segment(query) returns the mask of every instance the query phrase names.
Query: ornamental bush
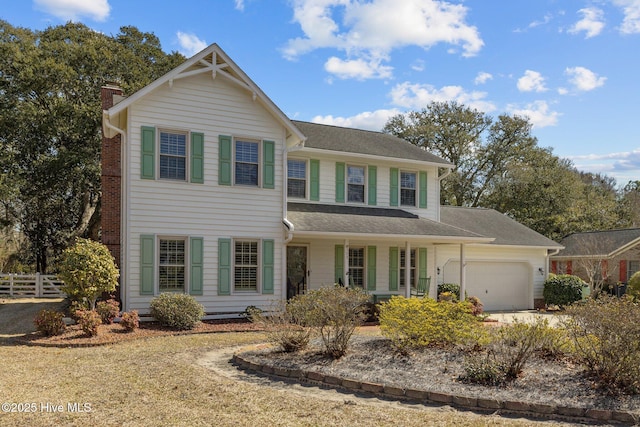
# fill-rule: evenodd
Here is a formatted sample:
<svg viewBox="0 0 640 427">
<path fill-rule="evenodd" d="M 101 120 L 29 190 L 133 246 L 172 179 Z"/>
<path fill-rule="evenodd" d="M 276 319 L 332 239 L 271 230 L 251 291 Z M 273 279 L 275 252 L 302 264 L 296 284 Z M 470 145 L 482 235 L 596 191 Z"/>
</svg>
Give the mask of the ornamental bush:
<svg viewBox="0 0 640 427">
<path fill-rule="evenodd" d="M 96 336 L 98 333 L 98 327 L 102 324 L 102 320 L 100 316 L 96 310 L 79 310 L 75 313 L 78 320 L 78 323 L 85 334 L 90 337 Z"/>
<path fill-rule="evenodd" d="M 46 336 L 50 336 L 61 335 L 65 331 L 66 327 L 63 318 L 64 317 L 63 313 L 52 310 L 43 309 L 38 313 L 34 319 L 34 323 L 37 331 L 42 333 Z"/>
<path fill-rule="evenodd" d="M 110 299 L 106 301 L 101 301 L 96 304 L 96 310 L 100 316 L 103 324 L 111 324 L 118 315 L 120 311 L 120 304 L 114 299 Z"/>
<path fill-rule="evenodd" d="M 352 289 L 341 286 L 328 286 L 299 295 L 290 300 L 288 309 L 292 311 L 299 320 L 301 325 L 313 328 L 319 331 L 324 347 L 325 354 L 338 359 L 346 353 L 349 341 L 356 327 L 363 323 L 366 317 L 365 310 L 369 296 L 360 289 Z"/>
<path fill-rule="evenodd" d="M 587 285 L 583 280 L 576 276 L 564 274 L 566 275 L 550 275 L 549 277 L 544 283 L 543 297 L 547 305 L 557 305 L 561 307 L 564 307 L 582 299 L 582 288 Z"/>
<path fill-rule="evenodd" d="M 440 303 L 430 298 L 407 298 L 394 296 L 387 302 L 380 304 L 380 329 L 384 337 L 389 338 L 397 349 L 404 352 L 411 348 L 416 348 L 434 345 L 462 344 L 472 346 L 482 342 L 486 339 L 486 332 L 472 313 L 472 305 L 467 302 L 444 302 Z"/>
<path fill-rule="evenodd" d="M 630 295 L 636 301 L 640 299 L 640 271 L 635 273 L 629 278 L 627 286 L 626 294 Z"/>
<path fill-rule="evenodd" d="M 282 351 L 287 353 L 299 351 L 305 349 L 310 341 L 311 333 L 311 327 L 304 326 L 306 313 L 297 309 L 294 299 L 288 302 L 278 304 L 266 313 L 255 307 L 251 310 L 247 308 L 246 312 L 250 312 L 249 319 L 254 323 L 261 325 L 266 332 L 267 338 L 270 342 L 279 346 Z"/>
<path fill-rule="evenodd" d="M 106 246 L 98 242 L 79 238 L 74 245 L 63 252 L 59 268 L 59 276 L 64 282 L 62 289 L 72 301 L 86 301 L 90 309 L 94 309 L 96 300 L 103 292 L 114 292 L 118 283 L 119 273 L 113 257 Z"/>
<path fill-rule="evenodd" d="M 443 283 L 438 285 L 438 295 L 441 295 L 443 293 L 448 292 L 452 294 L 455 300 L 460 300 L 460 285 L 455 283 Z"/>
<path fill-rule="evenodd" d="M 151 315 L 163 325 L 180 330 L 184 330 L 193 329 L 204 315 L 204 309 L 202 305 L 198 303 L 196 299 L 190 295 L 179 293 L 163 293 L 151 300 L 150 307 Z"/>
<path fill-rule="evenodd" d="M 139 316 L 137 310 L 133 310 L 129 312 L 124 312 L 122 315 L 120 324 L 123 329 L 128 332 L 134 331 L 135 329 L 139 328 Z"/>
</svg>

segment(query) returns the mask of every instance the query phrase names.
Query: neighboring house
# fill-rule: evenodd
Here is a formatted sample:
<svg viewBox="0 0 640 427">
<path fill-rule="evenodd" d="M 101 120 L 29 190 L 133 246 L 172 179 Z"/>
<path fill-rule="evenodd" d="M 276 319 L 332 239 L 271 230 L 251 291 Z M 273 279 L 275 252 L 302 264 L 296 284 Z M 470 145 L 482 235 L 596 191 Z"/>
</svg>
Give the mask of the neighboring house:
<svg viewBox="0 0 640 427">
<path fill-rule="evenodd" d="M 439 207 L 440 184 L 454 165 L 392 135 L 290 120 L 215 43 L 145 88 L 126 98 L 116 86 L 103 87 L 102 239 L 115 256 L 121 271 L 121 296 L 124 309 L 148 313 L 150 299 L 162 292 L 186 292 L 196 297 L 210 317 L 235 317 L 252 305 L 268 310 L 274 303 L 303 291 L 337 283 L 359 286 L 376 296 L 411 295 L 411 289 L 431 279 L 429 295 L 436 298 L 436 283 L 457 282 L 471 295 L 478 295 L 488 309 L 528 309 L 541 304 L 543 282 L 547 274 L 548 252 L 561 246 L 493 210 Z"/>
<path fill-rule="evenodd" d="M 566 247 L 551 257 L 551 271 L 555 274 L 572 274 L 580 277 L 587 282 L 598 284 L 613 285 L 619 282 L 626 283 L 635 272 L 640 271 L 640 228 L 573 233 L 563 238 L 561 244 Z"/>
</svg>

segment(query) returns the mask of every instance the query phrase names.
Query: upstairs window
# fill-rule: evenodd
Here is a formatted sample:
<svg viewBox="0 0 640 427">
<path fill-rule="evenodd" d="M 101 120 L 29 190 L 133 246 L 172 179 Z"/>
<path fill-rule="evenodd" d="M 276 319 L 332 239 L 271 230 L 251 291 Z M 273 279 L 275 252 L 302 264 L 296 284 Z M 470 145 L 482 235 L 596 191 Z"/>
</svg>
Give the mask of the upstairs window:
<svg viewBox="0 0 640 427">
<path fill-rule="evenodd" d="M 159 239 L 159 292 L 183 292 L 185 288 L 185 261 L 186 257 L 185 246 L 185 239 Z"/>
<path fill-rule="evenodd" d="M 187 133 L 180 133 L 160 131 L 160 154 L 159 158 L 160 170 L 160 178 L 165 179 L 182 180 L 186 180 L 187 144 L 186 145 Z"/>
<path fill-rule="evenodd" d="M 288 197 L 297 198 L 306 198 L 306 178 L 307 180 L 306 169 L 307 163 L 303 160 L 288 160 L 287 164 L 288 170 L 287 193 Z"/>
<path fill-rule="evenodd" d="M 347 202 L 364 203 L 365 201 L 365 168 L 360 166 L 347 166 Z"/>
<path fill-rule="evenodd" d="M 416 174 L 408 172 L 401 172 L 400 181 L 400 198 L 401 206 L 416 206 Z"/>
<path fill-rule="evenodd" d="M 235 183 L 240 185 L 259 186 L 259 142 L 236 140 L 235 143 Z"/>
</svg>

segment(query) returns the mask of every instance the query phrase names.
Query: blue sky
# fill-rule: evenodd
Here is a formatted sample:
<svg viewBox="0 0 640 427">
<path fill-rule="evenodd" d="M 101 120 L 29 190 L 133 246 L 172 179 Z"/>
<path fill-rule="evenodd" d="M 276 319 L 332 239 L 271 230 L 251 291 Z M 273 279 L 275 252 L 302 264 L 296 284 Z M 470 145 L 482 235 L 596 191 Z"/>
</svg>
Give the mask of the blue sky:
<svg viewBox="0 0 640 427">
<path fill-rule="evenodd" d="M 127 0 L 0 0 L 0 17 L 15 26 L 40 29 L 74 20 L 106 34 L 116 34 L 122 25 L 132 25 L 158 36 L 165 51 L 180 51 L 188 57 L 211 43 L 218 43 L 290 118 L 380 131 L 389 116 L 425 107 L 429 102 L 454 100 L 497 117 L 502 113 L 527 115 L 535 126 L 533 132 L 542 147 L 552 147 L 556 155 L 571 159 L 580 170 L 604 173 L 617 179 L 619 185 L 640 178 L 640 83 L 640 0 L 469 0 L 463 1 L 403 0 Z"/>
</svg>

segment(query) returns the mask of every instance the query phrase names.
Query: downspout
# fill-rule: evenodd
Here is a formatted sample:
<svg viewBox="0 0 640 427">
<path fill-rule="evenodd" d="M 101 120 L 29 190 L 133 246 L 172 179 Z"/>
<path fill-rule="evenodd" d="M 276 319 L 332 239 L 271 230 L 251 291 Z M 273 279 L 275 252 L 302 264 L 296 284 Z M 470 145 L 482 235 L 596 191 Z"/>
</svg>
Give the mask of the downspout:
<svg viewBox="0 0 640 427">
<path fill-rule="evenodd" d="M 549 273 L 550 267 L 549 269 L 550 257 L 555 255 L 559 253 L 561 249 L 556 249 L 551 252 L 547 252 L 547 254 L 545 258 L 545 274 L 544 276 L 545 280 L 548 279 Z"/>
</svg>

